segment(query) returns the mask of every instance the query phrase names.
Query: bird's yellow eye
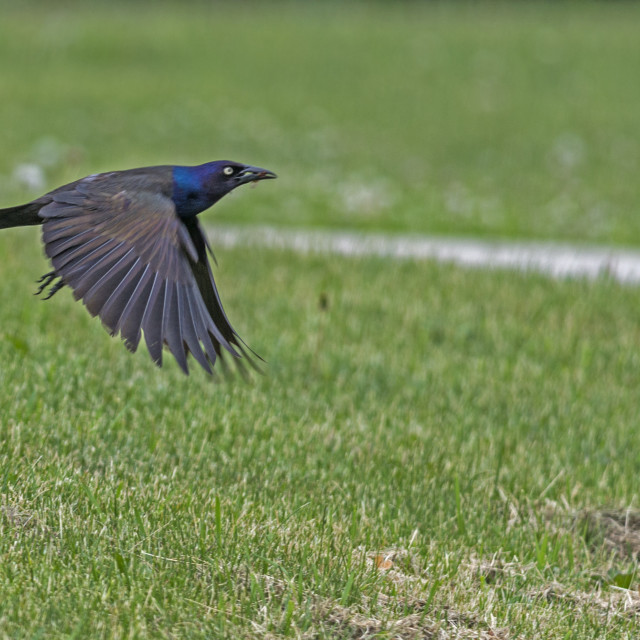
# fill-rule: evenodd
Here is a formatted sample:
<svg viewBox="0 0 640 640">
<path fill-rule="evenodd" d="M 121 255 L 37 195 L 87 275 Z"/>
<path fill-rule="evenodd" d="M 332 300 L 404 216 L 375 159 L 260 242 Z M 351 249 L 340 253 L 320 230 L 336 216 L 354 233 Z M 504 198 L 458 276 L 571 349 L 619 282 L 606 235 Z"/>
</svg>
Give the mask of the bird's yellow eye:
<svg viewBox="0 0 640 640">
<path fill-rule="evenodd" d="M 224 175 L 231 176 L 234 172 L 234 168 L 230 166 L 225 166 L 223 170 Z"/>
</svg>

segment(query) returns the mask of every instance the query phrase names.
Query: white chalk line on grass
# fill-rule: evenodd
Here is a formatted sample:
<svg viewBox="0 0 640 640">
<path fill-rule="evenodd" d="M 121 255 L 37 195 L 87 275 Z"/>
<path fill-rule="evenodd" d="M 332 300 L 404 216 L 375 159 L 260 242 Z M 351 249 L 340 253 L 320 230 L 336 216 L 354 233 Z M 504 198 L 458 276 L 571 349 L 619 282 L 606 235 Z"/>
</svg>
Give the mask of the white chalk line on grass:
<svg viewBox="0 0 640 640">
<path fill-rule="evenodd" d="M 401 259 L 430 259 L 473 267 L 506 268 L 537 271 L 555 277 L 585 277 L 591 279 L 604 276 L 626 283 L 640 283 L 640 251 L 605 247 L 581 247 L 564 244 L 533 242 L 507 242 L 410 235 L 291 229 L 266 226 L 238 226 L 216 225 L 207 227 L 213 247 L 255 246 L 291 250 L 302 253 L 324 253 L 348 256 L 377 256 Z"/>
</svg>

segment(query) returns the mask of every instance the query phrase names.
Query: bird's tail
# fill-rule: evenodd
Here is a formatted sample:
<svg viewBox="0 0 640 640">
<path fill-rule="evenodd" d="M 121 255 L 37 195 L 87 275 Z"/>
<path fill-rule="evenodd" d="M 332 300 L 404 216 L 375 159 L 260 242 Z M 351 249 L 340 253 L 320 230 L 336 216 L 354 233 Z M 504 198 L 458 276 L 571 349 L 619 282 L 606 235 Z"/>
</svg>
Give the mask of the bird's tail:
<svg viewBox="0 0 640 640">
<path fill-rule="evenodd" d="M 24 226 L 41 224 L 42 220 L 38 214 L 39 210 L 44 204 L 40 202 L 34 201 L 29 203 L 8 208 L 0 209 L 0 229 L 20 226 Z"/>
</svg>

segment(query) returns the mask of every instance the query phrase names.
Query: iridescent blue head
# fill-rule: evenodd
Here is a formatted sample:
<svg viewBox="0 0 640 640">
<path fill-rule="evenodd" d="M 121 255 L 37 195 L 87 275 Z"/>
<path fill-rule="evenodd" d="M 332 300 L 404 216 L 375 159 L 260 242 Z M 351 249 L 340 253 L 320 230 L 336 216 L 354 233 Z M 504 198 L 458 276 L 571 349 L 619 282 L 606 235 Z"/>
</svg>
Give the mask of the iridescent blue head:
<svg viewBox="0 0 640 640">
<path fill-rule="evenodd" d="M 181 217 L 191 217 L 196 215 L 210 207 L 225 195 L 240 185 L 261 180 L 276 178 L 276 174 L 266 169 L 230 161 L 213 161 L 202 165 L 194 166 L 173 166 L 173 189 L 172 198 L 176 206 L 176 212 Z"/>
</svg>

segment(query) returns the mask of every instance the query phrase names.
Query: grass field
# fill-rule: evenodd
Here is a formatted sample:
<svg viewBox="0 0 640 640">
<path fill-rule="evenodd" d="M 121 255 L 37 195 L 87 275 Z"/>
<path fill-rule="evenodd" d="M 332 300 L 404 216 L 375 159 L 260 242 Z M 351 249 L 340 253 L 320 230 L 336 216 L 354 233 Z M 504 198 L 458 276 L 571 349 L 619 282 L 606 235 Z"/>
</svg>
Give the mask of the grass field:
<svg viewBox="0 0 640 640">
<path fill-rule="evenodd" d="M 216 277 L 231 320 L 248 343 L 267 360 L 266 375 L 214 384 L 197 370 L 187 379 L 170 359 L 160 371 L 143 352 L 132 356 L 63 291 L 46 304 L 30 295 L 47 267 L 35 228 L 2 232 L 0 340 L 0 638 L 473 638 L 632 639 L 640 635 L 637 569 L 640 535 L 638 512 L 640 343 L 637 290 L 605 280 L 558 282 L 536 275 L 475 271 L 423 262 L 309 256 L 255 249 L 218 250 Z M 0 194 L 7 205 L 32 194 L 12 176 L 18 163 L 36 163 L 44 169 L 47 188 L 93 171 L 163 162 L 193 163 L 224 156 L 269 167 L 282 175 L 278 181 L 235 194 L 216 207 L 217 220 L 637 244 L 640 144 L 633 136 L 640 90 L 635 79 L 640 54 L 634 5 L 503 6 L 354 5 L 337 13 L 334 5 L 198 5 L 69 5 L 65 11 L 42 3 L 4 6 L 0 29 L 1 70 Z"/>
<path fill-rule="evenodd" d="M 194 163 L 222 157 L 268 166 L 281 174 L 281 183 L 257 204 L 238 210 L 224 204 L 218 214 L 226 220 L 472 235 L 549 238 L 640 244 L 639 187 L 640 149 L 637 132 L 640 5 L 632 4 L 483 5 L 375 3 L 215 3 L 165 4 L 71 3 L 54 10 L 49 3 L 4 3 L 0 25 L 1 91 L 0 120 L 3 124 L 0 176 L 5 200 L 23 197 L 10 177 L 17 162 L 44 162 L 51 186 L 93 171 L 161 163 Z"/>
<path fill-rule="evenodd" d="M 0 626 L 7 636 L 219 637 L 361 637 L 366 628 L 389 638 L 396 622 L 406 637 L 460 627 L 463 637 L 558 637 L 635 637 L 638 593 L 617 591 L 616 580 L 636 584 L 633 528 L 616 548 L 591 520 L 605 508 L 623 511 L 635 498 L 640 467 L 637 405 L 640 365 L 636 291 L 607 283 L 560 283 L 533 276 L 476 272 L 429 264 L 302 257 L 276 252 L 222 252 L 220 280 L 232 317 L 271 365 L 253 384 L 213 384 L 198 372 L 186 379 L 173 363 L 158 371 L 143 353 L 132 357 L 64 293 L 46 304 L 31 298 L 33 265 L 40 263 L 31 230 L 1 238 L 6 269 L 16 277 L 4 281 L 4 299 L 18 302 L 1 307 L 2 500 L 0 586 Z M 393 553 L 387 570 L 376 570 L 369 555 Z M 325 311 L 318 302 L 323 293 L 329 302 Z"/>
</svg>

